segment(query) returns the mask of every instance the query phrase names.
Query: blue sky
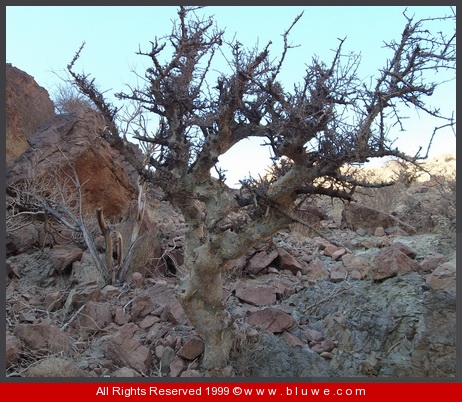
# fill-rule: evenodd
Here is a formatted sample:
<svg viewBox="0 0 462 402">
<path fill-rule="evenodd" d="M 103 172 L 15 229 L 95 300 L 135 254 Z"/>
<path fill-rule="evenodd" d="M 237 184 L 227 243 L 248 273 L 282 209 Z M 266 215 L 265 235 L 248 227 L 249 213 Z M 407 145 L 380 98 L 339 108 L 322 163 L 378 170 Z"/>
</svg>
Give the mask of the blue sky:
<svg viewBox="0 0 462 402">
<path fill-rule="evenodd" d="M 150 41 L 169 33 L 177 11 L 177 6 L 78 6 L 7 6 L 6 11 L 6 62 L 28 73 L 52 95 L 63 81 L 58 77 L 66 77 L 65 68 L 82 42 L 86 42 L 85 48 L 76 66 L 76 71 L 90 73 L 109 99 L 113 101 L 112 94 L 127 89 L 126 84 L 136 84 L 134 70 L 143 75 L 149 59 L 135 54 L 138 49 L 148 50 Z M 338 38 L 346 38 L 342 52 L 361 53 L 361 65 L 358 72 L 360 76 L 366 78 L 375 75 L 391 55 L 383 46 L 384 42 L 399 38 L 405 23 L 403 15 L 404 7 L 386 6 L 244 6 L 211 6 L 199 11 L 200 15 L 214 15 L 218 27 L 225 29 L 227 38 L 235 37 L 244 45 L 252 47 L 258 42 L 260 48 L 272 41 L 270 49 L 275 58 L 282 48 L 281 34 L 287 29 L 298 14 L 304 11 L 303 17 L 293 29 L 290 39 L 293 44 L 300 45 L 289 53 L 282 78 L 289 88 L 302 78 L 306 66 L 315 55 L 327 63 L 331 61 L 338 43 Z M 228 171 L 229 185 L 250 173 L 255 175 L 264 171 L 269 155 L 268 150 L 250 141 L 245 141 L 220 159 L 221 166 Z M 434 127 L 440 124 L 409 111 L 409 118 L 406 132 L 391 132 L 391 138 L 397 138 L 396 145 L 412 154 L 422 145 L 425 149 Z M 439 106 L 443 112 L 455 112 L 455 80 L 443 85 L 430 100 L 430 104 Z M 455 153 L 455 137 L 451 130 L 439 133 L 433 144 L 432 156 L 443 153 Z M 452 14 L 448 6 L 428 6 L 424 7 L 408 7 L 407 15 L 418 19 Z M 444 28 L 432 23 L 431 29 L 439 30 Z M 243 158 L 253 162 L 248 165 L 242 163 Z"/>
</svg>

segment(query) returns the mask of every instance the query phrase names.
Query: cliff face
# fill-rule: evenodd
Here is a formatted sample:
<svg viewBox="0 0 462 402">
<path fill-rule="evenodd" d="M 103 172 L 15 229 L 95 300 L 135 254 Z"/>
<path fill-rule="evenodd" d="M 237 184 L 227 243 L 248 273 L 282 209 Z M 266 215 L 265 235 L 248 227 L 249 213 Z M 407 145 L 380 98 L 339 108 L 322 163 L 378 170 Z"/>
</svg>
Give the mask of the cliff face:
<svg viewBox="0 0 462 402">
<path fill-rule="evenodd" d="M 26 139 L 39 128 L 44 123 L 49 120 L 55 115 L 53 102 L 50 100 L 48 92 L 36 83 L 33 77 L 7 63 L 6 70 L 6 165 L 11 166 L 15 159 L 23 153 L 30 147 Z"/>
</svg>

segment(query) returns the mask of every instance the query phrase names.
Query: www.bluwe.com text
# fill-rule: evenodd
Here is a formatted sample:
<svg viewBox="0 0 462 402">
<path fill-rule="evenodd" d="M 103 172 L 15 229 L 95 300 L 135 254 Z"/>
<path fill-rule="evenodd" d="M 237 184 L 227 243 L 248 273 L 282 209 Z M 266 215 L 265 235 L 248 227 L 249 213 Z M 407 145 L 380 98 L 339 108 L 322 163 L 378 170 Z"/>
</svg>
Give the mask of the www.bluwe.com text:
<svg viewBox="0 0 462 402">
<path fill-rule="evenodd" d="M 265 396 L 265 397 L 278 396 L 366 396 L 366 391 L 364 388 L 322 387 L 287 386 L 273 387 L 265 387 L 223 386 L 199 386 L 185 387 L 172 385 L 171 387 L 165 386 L 136 387 L 106 386 L 99 386 L 95 395 L 108 396 L 122 396 L 126 397 L 137 396 L 225 396 L 231 395 L 238 396 Z"/>
</svg>

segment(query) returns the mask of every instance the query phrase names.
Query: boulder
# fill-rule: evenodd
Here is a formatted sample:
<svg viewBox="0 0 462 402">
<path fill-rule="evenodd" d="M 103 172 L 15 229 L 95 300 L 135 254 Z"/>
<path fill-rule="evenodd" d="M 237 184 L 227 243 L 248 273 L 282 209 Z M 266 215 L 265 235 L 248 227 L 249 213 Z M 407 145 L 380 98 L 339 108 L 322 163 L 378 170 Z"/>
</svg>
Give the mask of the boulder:
<svg viewBox="0 0 462 402">
<path fill-rule="evenodd" d="M 177 324 L 186 325 L 190 324 L 188 319 L 181 303 L 175 298 L 165 306 L 162 312 L 161 317 L 162 320 L 170 322 L 174 325 L 179 325 Z"/>
<path fill-rule="evenodd" d="M 431 253 L 420 263 L 421 271 L 424 273 L 429 273 L 442 264 L 446 262 L 446 258 L 443 254 L 437 253 Z"/>
<path fill-rule="evenodd" d="M 371 235 L 373 234 L 377 227 L 381 227 L 385 230 L 394 226 L 398 226 L 409 234 L 415 233 L 415 228 L 401 221 L 394 216 L 359 203 L 346 203 L 342 212 L 342 226 L 350 229 L 356 231 L 359 229 L 367 229 Z"/>
<path fill-rule="evenodd" d="M 420 265 L 405 253 L 407 250 L 399 246 L 392 246 L 382 250 L 378 253 L 374 259 L 374 264 L 369 272 L 373 280 L 378 281 L 393 277 L 397 275 L 405 275 L 414 272 L 418 272 L 420 269 Z"/>
</svg>

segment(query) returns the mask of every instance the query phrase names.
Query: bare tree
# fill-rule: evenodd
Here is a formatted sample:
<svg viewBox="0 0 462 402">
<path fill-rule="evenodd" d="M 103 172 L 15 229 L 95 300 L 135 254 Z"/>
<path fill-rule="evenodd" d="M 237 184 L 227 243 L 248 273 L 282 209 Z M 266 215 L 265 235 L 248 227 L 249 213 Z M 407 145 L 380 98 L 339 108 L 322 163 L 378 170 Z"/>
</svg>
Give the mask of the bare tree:
<svg viewBox="0 0 462 402">
<path fill-rule="evenodd" d="M 158 146 L 146 165 L 132 159 L 144 181 L 155 183 L 164 190 L 166 199 L 180 209 L 186 222 L 182 276 L 178 289 L 178 296 L 190 320 L 205 342 L 203 365 L 216 374 L 226 364 L 233 340 L 233 321 L 222 305 L 222 273 L 232 261 L 244 255 L 253 245 L 287 226 L 295 220 L 291 210 L 299 194 L 320 194 L 352 201 L 355 188 L 363 186 L 378 187 L 392 184 L 360 182 L 340 171 L 345 164 L 363 163 L 372 157 L 392 156 L 415 163 L 426 155 L 406 155 L 393 147 L 386 135 L 391 124 L 403 124 L 399 106 L 411 106 L 453 124 L 452 117 L 446 118 L 437 111 L 426 107 L 425 98 L 433 93 L 438 83 L 426 82 L 427 72 L 455 68 L 455 36 L 433 35 L 423 26 L 430 20 L 415 21 L 404 14 L 406 21 L 401 37 L 387 45 L 391 56 L 370 86 L 357 77 L 358 56 L 341 54 L 344 40 L 340 40 L 331 62 L 326 64 L 315 58 L 308 67 L 301 83 L 288 92 L 278 80 L 291 46 L 288 39 L 291 30 L 302 16 L 298 15 L 283 36 L 284 48 L 276 60 L 270 57 L 271 42 L 261 49 L 246 49 L 237 41 L 226 42 L 222 31 L 215 26 L 213 19 L 197 17 L 196 8 L 180 7 L 171 33 L 159 41 L 154 39 L 148 52 L 138 51 L 153 63 L 144 76 L 145 85 L 117 95 L 121 99 L 139 103 L 145 114 L 158 115 L 158 127 L 155 133 L 139 133 L 134 138 Z M 223 173 L 216 167 L 220 157 L 240 141 L 252 137 L 261 137 L 274 153 L 274 174 L 260 180 L 243 180 L 240 191 L 234 191 L 225 184 Z M 115 120 L 118 111 L 105 100 L 88 76 L 75 73 L 72 66 L 80 55 L 81 47 L 68 67 L 77 87 L 95 103 L 105 117 L 109 128 L 108 142 L 124 153 Z M 222 73 L 211 83 L 213 58 L 229 49 L 229 73 Z M 233 226 L 229 217 L 244 209 L 246 218 Z M 451 22 L 456 16 L 440 18 Z M 211 175 L 215 169 L 218 173 L 217 179 Z"/>
</svg>

